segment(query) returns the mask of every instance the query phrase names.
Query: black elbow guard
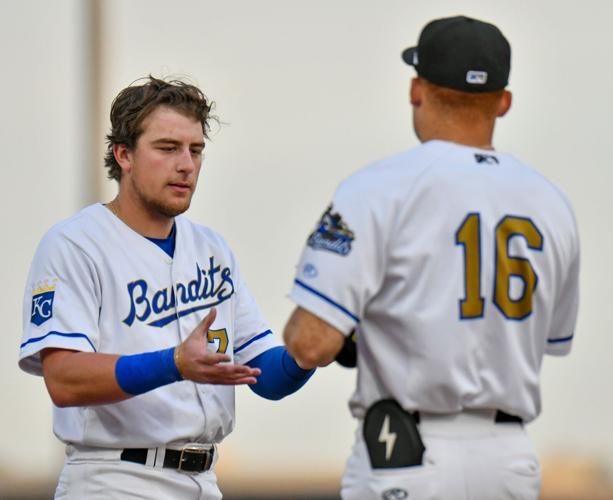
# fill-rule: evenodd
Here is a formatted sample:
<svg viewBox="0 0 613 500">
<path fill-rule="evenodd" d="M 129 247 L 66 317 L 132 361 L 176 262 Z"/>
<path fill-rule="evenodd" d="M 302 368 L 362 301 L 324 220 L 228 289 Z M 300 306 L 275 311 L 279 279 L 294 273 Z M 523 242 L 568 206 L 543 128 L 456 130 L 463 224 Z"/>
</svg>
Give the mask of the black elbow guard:
<svg viewBox="0 0 613 500">
<path fill-rule="evenodd" d="M 356 334 L 354 329 L 349 336 L 347 336 L 341 349 L 337 355 L 335 359 L 339 364 L 345 367 L 349 368 L 353 368 L 357 366 L 357 357 Z"/>
</svg>

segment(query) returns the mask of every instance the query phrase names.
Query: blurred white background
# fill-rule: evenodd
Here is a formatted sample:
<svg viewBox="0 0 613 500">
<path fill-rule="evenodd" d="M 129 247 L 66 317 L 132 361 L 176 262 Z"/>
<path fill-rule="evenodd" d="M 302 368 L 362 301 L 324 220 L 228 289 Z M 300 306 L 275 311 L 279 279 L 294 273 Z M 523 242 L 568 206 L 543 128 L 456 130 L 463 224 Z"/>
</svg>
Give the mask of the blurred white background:
<svg viewBox="0 0 613 500">
<path fill-rule="evenodd" d="M 415 145 L 407 94 L 413 70 L 401 62 L 400 51 L 415 44 L 422 26 L 433 18 L 464 14 L 496 23 L 510 40 L 513 50 L 510 86 L 515 98 L 512 111 L 498 123 L 495 145 L 533 165 L 563 189 L 574 202 L 582 238 L 582 301 L 574 349 L 569 358 L 545 360 L 543 372 L 543 414 L 529 428 L 542 458 L 568 453 L 597 459 L 613 470 L 611 367 L 609 357 L 613 351 L 607 288 L 613 277 L 611 218 L 613 211 L 610 148 L 613 79 L 611 23 L 613 4 L 608 0 L 574 2 L 509 0 L 310 0 L 233 0 L 221 3 L 208 0 L 54 0 L 0 1 L 0 36 L 2 116 L 0 122 L 4 187 L 0 202 L 2 222 L 0 316 L 4 321 L 0 342 L 0 487 L 27 481 L 54 482 L 63 458 L 63 448 L 51 432 L 51 405 L 42 380 L 18 371 L 23 286 L 36 243 L 52 224 L 94 201 L 109 201 L 115 195 L 115 182 L 105 181 L 102 157 L 111 101 L 118 91 L 141 76 L 188 76 L 214 100 L 222 125 L 214 129 L 197 193 L 188 216 L 221 232 L 233 247 L 249 285 L 278 335 L 293 306 L 286 297 L 301 248 L 341 178 L 367 163 Z M 223 485 L 254 491 L 259 485 L 290 480 L 297 491 L 336 490 L 355 426 L 345 405 L 353 387 L 355 372 L 334 366 L 319 371 L 302 391 L 280 402 L 266 402 L 242 387 L 237 392 L 237 430 L 223 443 L 219 473 Z"/>
</svg>

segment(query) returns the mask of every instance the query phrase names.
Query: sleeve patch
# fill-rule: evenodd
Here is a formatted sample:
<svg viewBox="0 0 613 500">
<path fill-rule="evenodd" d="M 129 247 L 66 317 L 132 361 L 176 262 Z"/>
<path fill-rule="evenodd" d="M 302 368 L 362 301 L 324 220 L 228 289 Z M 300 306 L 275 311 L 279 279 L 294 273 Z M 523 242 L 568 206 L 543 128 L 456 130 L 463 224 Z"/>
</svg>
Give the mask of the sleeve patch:
<svg viewBox="0 0 613 500">
<path fill-rule="evenodd" d="M 355 237 L 354 233 L 342 219 L 340 214 L 332 212 L 333 207 L 331 204 L 321 217 L 317 229 L 308 237 L 307 244 L 314 249 L 326 250 L 344 256 L 350 253 L 351 249 L 351 245 Z"/>
<path fill-rule="evenodd" d="M 41 284 L 33 290 L 32 301 L 31 315 L 30 322 L 38 326 L 39 326 L 53 317 L 53 307 L 54 297 L 57 280 L 53 280 L 50 285 L 48 280 Z"/>
</svg>

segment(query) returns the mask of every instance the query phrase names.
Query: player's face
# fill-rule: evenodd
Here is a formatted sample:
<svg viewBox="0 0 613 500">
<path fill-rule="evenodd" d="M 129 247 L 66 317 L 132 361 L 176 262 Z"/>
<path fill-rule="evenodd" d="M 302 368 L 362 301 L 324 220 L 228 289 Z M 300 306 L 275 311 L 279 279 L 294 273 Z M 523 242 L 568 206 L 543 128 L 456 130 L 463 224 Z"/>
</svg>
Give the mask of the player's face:
<svg viewBox="0 0 613 500">
<path fill-rule="evenodd" d="M 169 217 L 173 217 L 187 210 L 196 187 L 202 161 L 204 145 L 203 130 L 200 122 L 166 106 L 159 106 L 142 122 L 143 131 L 134 149 L 129 152 L 129 165 L 122 174 L 122 183 L 131 194 L 130 198 L 150 213 Z"/>
</svg>

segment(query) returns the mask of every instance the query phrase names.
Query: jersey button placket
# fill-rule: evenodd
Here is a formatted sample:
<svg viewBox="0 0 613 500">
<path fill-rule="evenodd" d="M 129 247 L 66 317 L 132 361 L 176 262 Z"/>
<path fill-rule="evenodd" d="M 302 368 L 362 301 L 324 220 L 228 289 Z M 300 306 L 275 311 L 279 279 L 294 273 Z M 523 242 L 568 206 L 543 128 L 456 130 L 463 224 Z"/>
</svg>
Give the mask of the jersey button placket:
<svg viewBox="0 0 613 500">
<path fill-rule="evenodd" d="M 179 281 L 176 275 L 178 265 L 179 267 L 176 250 L 174 258 L 170 260 L 171 268 L 171 274 L 172 284 L 175 296 L 175 306 L 176 324 L 178 343 L 182 343 L 184 339 L 188 337 L 191 333 L 191 331 L 184 331 L 183 323 L 189 323 L 182 320 L 180 316 L 180 310 L 179 306 L 180 302 L 180 298 L 178 286 Z M 181 383 L 188 383 L 193 384 L 195 392 L 198 398 L 202 412 L 203 422 L 203 431 L 202 435 L 206 435 L 207 424 L 208 420 L 207 416 L 206 407 L 204 403 L 207 397 L 206 392 L 207 384 L 200 384 L 190 381 L 182 381 Z"/>
</svg>

